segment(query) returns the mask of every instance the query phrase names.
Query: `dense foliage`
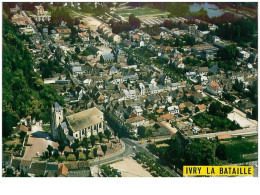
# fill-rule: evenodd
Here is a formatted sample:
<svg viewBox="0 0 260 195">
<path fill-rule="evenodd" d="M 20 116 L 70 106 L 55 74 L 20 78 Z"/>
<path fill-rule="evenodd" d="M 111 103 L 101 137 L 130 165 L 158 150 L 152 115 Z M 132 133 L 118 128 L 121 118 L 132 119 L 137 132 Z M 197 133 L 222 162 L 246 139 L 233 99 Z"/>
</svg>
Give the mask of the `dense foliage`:
<svg viewBox="0 0 260 195">
<path fill-rule="evenodd" d="M 8 21 L 3 21 L 3 81 L 3 101 L 2 105 L 3 119 L 3 136 L 7 136 L 11 134 L 13 128 L 19 120 L 27 115 L 31 115 L 33 118 L 45 120 L 45 122 L 49 121 L 49 107 L 56 101 L 63 105 L 63 101 L 60 96 L 58 96 L 55 89 L 49 85 L 44 85 L 42 80 L 33 70 L 34 63 L 31 55 L 26 47 L 25 47 L 22 36 L 18 33 L 18 28 L 14 26 Z"/>
</svg>

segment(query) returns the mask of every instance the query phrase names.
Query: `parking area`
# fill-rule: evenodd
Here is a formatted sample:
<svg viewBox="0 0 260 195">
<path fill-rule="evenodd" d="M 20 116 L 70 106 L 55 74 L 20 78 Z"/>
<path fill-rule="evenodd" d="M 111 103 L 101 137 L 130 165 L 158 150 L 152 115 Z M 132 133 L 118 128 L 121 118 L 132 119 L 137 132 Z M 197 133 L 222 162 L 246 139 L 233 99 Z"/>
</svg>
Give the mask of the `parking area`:
<svg viewBox="0 0 260 195">
<path fill-rule="evenodd" d="M 27 145 L 29 145 L 30 146 L 26 146 L 25 155 L 24 153 L 23 159 L 30 160 L 34 157 L 37 157 L 36 153 L 39 152 L 40 156 L 45 150 L 46 152 L 48 145 L 52 145 L 55 148 L 59 147 L 57 142 L 54 142 L 48 139 L 45 138 L 50 136 L 49 135 L 49 134 L 45 132 L 43 132 L 42 127 L 38 124 L 35 125 L 33 125 L 32 128 L 31 132 L 29 132 L 29 137 Z"/>
<path fill-rule="evenodd" d="M 247 117 L 242 116 L 236 112 L 232 112 L 228 114 L 228 119 L 232 120 L 230 121 L 235 121 L 243 128 L 249 128 L 257 126 L 253 123 L 253 122 L 246 118 Z"/>
</svg>

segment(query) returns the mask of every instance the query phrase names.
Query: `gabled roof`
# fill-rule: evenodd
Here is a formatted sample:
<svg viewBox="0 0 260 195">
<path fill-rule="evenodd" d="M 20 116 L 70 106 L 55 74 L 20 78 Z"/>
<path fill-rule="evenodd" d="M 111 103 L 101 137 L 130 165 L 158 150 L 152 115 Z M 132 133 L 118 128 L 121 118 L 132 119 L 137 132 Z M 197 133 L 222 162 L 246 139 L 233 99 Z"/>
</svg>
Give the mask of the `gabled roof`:
<svg viewBox="0 0 260 195">
<path fill-rule="evenodd" d="M 46 167 L 46 163 L 43 163 L 35 162 L 31 164 L 31 167 L 29 173 L 34 174 L 37 176 L 43 176 L 45 172 Z"/>
<path fill-rule="evenodd" d="M 142 116 L 136 116 L 138 117 L 134 117 L 132 118 L 126 119 L 126 123 L 132 123 L 144 120 L 145 120 L 147 119 Z"/>
<path fill-rule="evenodd" d="M 99 117 L 104 114 L 98 109 L 95 107 L 94 107 L 87 110 L 82 111 L 78 113 L 68 116 L 66 118 L 68 122 L 68 124 L 74 133 L 75 132 L 76 132 L 90 126 L 101 123 L 103 120 Z"/>
<path fill-rule="evenodd" d="M 54 111 L 56 112 L 64 109 L 56 102 L 54 104 Z"/>
<path fill-rule="evenodd" d="M 59 163 L 58 168 L 58 176 L 68 176 L 68 169 L 63 163 Z"/>
<path fill-rule="evenodd" d="M 20 165 L 21 166 L 30 167 L 32 162 L 31 160 L 21 160 Z"/>
</svg>

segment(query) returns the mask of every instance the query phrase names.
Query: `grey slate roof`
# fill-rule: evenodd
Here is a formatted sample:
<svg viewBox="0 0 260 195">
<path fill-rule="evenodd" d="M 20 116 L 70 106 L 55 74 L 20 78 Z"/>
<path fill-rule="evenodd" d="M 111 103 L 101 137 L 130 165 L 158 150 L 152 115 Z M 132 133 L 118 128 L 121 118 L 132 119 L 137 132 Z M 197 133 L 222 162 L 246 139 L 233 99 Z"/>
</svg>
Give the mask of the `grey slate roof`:
<svg viewBox="0 0 260 195">
<path fill-rule="evenodd" d="M 102 55 L 104 60 L 114 60 L 114 55 L 111 53 L 107 54 Z"/>
<path fill-rule="evenodd" d="M 53 171 L 51 170 L 57 171 L 58 169 L 58 164 L 47 164 L 46 167 L 46 169 L 44 170 L 49 171 Z"/>
<path fill-rule="evenodd" d="M 56 102 L 54 104 L 54 111 L 56 112 L 64 109 Z"/>
</svg>

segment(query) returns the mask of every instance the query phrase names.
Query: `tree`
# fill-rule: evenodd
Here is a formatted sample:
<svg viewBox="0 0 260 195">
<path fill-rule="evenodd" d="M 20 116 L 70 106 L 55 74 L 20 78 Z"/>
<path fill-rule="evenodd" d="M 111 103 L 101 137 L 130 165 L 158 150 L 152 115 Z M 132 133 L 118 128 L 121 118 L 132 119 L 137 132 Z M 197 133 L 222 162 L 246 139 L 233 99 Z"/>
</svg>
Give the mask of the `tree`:
<svg viewBox="0 0 260 195">
<path fill-rule="evenodd" d="M 144 126 L 140 126 L 137 128 L 137 132 L 140 138 L 142 138 L 146 137 L 146 128 Z"/>
<path fill-rule="evenodd" d="M 60 145 L 59 143 L 58 150 L 59 151 L 61 152 L 61 156 L 65 148 L 65 144 L 61 143 Z"/>
<path fill-rule="evenodd" d="M 105 135 L 108 140 L 108 144 L 111 136 L 111 133 L 107 128 L 104 132 Z"/>
<path fill-rule="evenodd" d="M 93 153 L 94 157 L 97 157 L 97 151 L 98 149 L 97 148 L 93 148 Z"/>
<path fill-rule="evenodd" d="M 95 38 L 96 42 L 98 42 L 99 41 L 99 37 L 97 35 Z"/>
<path fill-rule="evenodd" d="M 80 53 L 80 49 L 81 48 L 77 47 L 76 46 L 75 51 L 78 55 Z"/>
<path fill-rule="evenodd" d="M 98 134 L 100 143 L 102 143 L 102 140 L 104 136 L 102 132 L 99 132 Z"/>
<path fill-rule="evenodd" d="M 213 165 L 215 161 L 215 159 L 214 161 L 216 147 L 215 144 L 210 141 L 206 139 L 195 139 L 190 145 L 189 143 L 185 149 L 185 164 L 188 165 Z"/>
<path fill-rule="evenodd" d="M 94 146 L 96 141 L 96 137 L 93 135 L 91 135 L 90 137 L 90 141 L 93 148 Z"/>
<path fill-rule="evenodd" d="M 258 120 L 258 106 L 256 105 L 252 110 L 252 117 L 254 120 Z"/>
<path fill-rule="evenodd" d="M 5 175 L 5 177 L 14 177 L 15 175 L 15 174 L 12 168 L 7 168 Z"/>
<path fill-rule="evenodd" d="M 221 60 L 226 61 L 235 60 L 238 55 L 238 51 L 235 45 L 229 45 L 225 47 L 220 49 L 221 50 L 218 50 L 217 56 L 220 57 Z"/>
<path fill-rule="evenodd" d="M 73 153 L 75 153 L 75 152 L 79 146 L 78 145 L 75 141 L 72 145 L 71 143 L 71 148 L 73 149 Z"/>
<path fill-rule="evenodd" d="M 76 160 L 77 162 L 79 159 L 79 150 L 76 150 L 74 153 Z"/>
<path fill-rule="evenodd" d="M 55 150 L 53 154 L 53 155 L 55 158 L 57 160 L 59 156 L 59 154 L 57 150 Z"/>
<path fill-rule="evenodd" d="M 216 156 L 221 160 L 227 160 L 226 145 L 224 144 L 218 144 L 217 148 L 216 149 Z"/>
<path fill-rule="evenodd" d="M 90 150 L 85 150 L 86 161 L 87 160 L 88 160 L 90 152 Z"/>
<path fill-rule="evenodd" d="M 23 171 L 25 170 L 21 169 L 20 177 L 29 177 L 28 173 L 27 173 Z"/>
<path fill-rule="evenodd" d="M 101 145 L 101 148 L 104 154 L 104 156 L 105 156 L 107 149 L 107 145 Z"/>
<path fill-rule="evenodd" d="M 69 152 L 65 151 L 64 154 L 64 155 L 66 159 L 66 162 L 69 155 Z"/>
<path fill-rule="evenodd" d="M 49 159 L 52 155 L 53 147 L 50 145 L 48 145 L 47 149 L 49 153 Z"/>
<path fill-rule="evenodd" d="M 200 110 L 197 105 L 195 108 L 195 113 L 199 112 Z"/>
<path fill-rule="evenodd" d="M 86 137 L 84 137 L 81 143 L 82 147 L 83 147 L 87 149 L 89 144 L 88 138 Z"/>
<path fill-rule="evenodd" d="M 129 17 L 129 22 L 130 26 L 134 27 L 135 28 L 139 28 L 141 24 L 140 20 L 137 18 L 136 18 L 134 14 L 130 14 Z"/>
<path fill-rule="evenodd" d="M 24 139 L 27 133 L 23 131 L 20 131 L 19 134 L 21 142 L 23 142 Z"/>
</svg>

